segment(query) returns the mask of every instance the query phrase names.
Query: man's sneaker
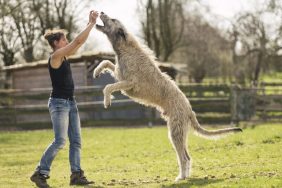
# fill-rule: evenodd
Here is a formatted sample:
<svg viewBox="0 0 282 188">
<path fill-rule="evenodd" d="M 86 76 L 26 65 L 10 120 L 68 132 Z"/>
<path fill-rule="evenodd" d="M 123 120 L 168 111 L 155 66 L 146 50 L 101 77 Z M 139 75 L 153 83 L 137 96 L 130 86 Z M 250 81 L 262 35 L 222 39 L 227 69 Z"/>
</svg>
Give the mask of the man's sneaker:
<svg viewBox="0 0 282 188">
<path fill-rule="evenodd" d="M 70 185 L 85 185 L 92 184 L 95 182 L 91 181 L 88 181 L 84 175 L 84 171 L 82 170 L 81 170 L 77 172 L 73 172 L 70 177 Z"/>
<path fill-rule="evenodd" d="M 36 171 L 30 178 L 31 181 L 35 183 L 37 187 L 42 188 L 50 188 L 50 187 L 47 183 L 47 181 L 46 181 L 49 177 L 48 175 L 40 174 L 39 171 Z"/>
</svg>

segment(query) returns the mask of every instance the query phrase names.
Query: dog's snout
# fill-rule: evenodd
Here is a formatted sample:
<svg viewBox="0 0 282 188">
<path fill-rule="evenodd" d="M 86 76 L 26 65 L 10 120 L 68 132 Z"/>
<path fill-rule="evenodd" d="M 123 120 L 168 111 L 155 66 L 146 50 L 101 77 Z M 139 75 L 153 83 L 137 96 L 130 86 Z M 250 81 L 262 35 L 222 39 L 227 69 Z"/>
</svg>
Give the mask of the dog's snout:
<svg viewBox="0 0 282 188">
<path fill-rule="evenodd" d="M 101 12 L 101 15 L 105 14 L 103 13 L 105 12 Z"/>
</svg>

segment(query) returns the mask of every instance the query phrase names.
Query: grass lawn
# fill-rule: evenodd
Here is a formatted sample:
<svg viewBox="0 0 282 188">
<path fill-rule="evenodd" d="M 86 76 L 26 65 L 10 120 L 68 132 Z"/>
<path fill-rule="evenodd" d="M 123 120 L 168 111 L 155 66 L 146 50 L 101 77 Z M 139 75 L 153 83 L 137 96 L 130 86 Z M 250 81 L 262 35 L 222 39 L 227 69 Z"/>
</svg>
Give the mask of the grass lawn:
<svg viewBox="0 0 282 188">
<path fill-rule="evenodd" d="M 193 161 L 192 175 L 189 179 L 178 183 L 173 183 L 178 171 L 175 153 L 167 138 L 167 132 L 166 127 L 140 128 L 82 128 L 83 141 L 82 158 L 82 166 L 85 171 L 88 178 L 95 181 L 94 187 L 160 187 L 164 188 L 179 187 L 263 187 L 282 187 L 282 124 L 265 124 L 250 128 L 246 128 L 243 133 L 230 136 L 216 141 L 204 139 L 189 133 L 189 151 Z M 39 130 L 41 131 L 9 132 L 0 132 L 0 187 L 5 188 L 9 187 L 14 188 L 34 187 L 29 178 L 37 164 L 41 156 L 47 145 L 51 142 L 53 135 L 51 130 Z M 52 166 L 51 177 L 47 182 L 53 187 L 68 187 L 70 171 L 68 161 L 68 151 L 67 147 L 60 151 Z"/>
</svg>

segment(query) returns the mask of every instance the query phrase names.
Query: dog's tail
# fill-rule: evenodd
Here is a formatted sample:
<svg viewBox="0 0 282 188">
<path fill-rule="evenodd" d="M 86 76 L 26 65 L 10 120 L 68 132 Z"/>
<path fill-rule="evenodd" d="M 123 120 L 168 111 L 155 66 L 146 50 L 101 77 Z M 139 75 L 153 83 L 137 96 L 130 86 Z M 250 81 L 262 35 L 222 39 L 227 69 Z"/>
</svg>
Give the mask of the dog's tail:
<svg viewBox="0 0 282 188">
<path fill-rule="evenodd" d="M 208 130 L 201 127 L 197 120 L 196 115 L 194 111 L 192 111 L 190 119 L 191 119 L 191 124 L 194 129 L 198 135 L 208 139 L 216 139 L 224 136 L 228 134 L 240 132 L 242 132 L 242 129 L 238 127 L 232 128 L 228 128 L 216 130 Z"/>
</svg>

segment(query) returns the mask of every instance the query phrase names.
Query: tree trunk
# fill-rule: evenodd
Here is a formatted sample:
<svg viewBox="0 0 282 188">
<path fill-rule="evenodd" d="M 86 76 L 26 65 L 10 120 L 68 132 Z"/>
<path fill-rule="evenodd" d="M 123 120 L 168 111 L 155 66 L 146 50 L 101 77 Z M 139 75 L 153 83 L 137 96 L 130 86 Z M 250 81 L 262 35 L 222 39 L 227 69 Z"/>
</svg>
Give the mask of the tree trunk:
<svg viewBox="0 0 282 188">
<path fill-rule="evenodd" d="M 30 47 L 24 50 L 24 59 L 27 61 L 25 62 L 30 62 L 34 61 L 33 51 L 33 47 Z"/>
<path fill-rule="evenodd" d="M 258 57 L 257 63 L 255 69 L 253 81 L 252 85 L 256 87 L 257 85 L 258 87 L 258 84 L 260 73 L 262 62 L 264 58 L 262 57 L 264 57 L 263 52 L 259 52 Z"/>
</svg>

